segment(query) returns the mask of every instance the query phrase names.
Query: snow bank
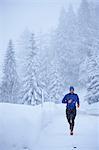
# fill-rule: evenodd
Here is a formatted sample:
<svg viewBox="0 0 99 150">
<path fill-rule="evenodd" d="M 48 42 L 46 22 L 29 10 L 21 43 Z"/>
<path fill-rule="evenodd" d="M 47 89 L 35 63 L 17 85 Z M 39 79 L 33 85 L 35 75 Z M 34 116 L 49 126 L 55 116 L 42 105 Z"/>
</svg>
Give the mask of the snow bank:
<svg viewBox="0 0 99 150">
<path fill-rule="evenodd" d="M 37 141 L 38 140 L 41 128 L 45 126 L 50 122 L 51 122 L 54 111 L 54 104 L 52 103 L 44 103 L 44 105 L 34 106 L 19 105 L 13 104 L 5 104 L 0 103 L 0 149 L 3 150 L 21 150 L 26 149 L 33 150 L 33 148 Z"/>
<path fill-rule="evenodd" d="M 99 102 L 92 104 L 91 105 L 87 104 L 86 103 L 87 107 L 85 107 L 86 109 L 85 110 L 87 114 L 99 116 Z"/>
<path fill-rule="evenodd" d="M 81 102 L 81 106 L 79 112 L 85 114 L 94 115 L 99 116 L 99 102 L 91 104 L 86 103 L 88 102 L 83 102 L 82 104 Z"/>
</svg>

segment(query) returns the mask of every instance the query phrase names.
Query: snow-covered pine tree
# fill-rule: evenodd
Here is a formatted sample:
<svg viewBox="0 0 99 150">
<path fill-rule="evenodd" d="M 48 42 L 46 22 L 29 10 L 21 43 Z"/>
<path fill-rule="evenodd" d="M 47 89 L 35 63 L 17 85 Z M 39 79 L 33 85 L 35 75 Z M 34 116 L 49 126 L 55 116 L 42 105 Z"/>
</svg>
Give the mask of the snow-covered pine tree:
<svg viewBox="0 0 99 150">
<path fill-rule="evenodd" d="M 37 82 L 38 80 L 39 85 L 41 88 L 42 90 L 43 88 L 43 93 L 44 101 L 49 101 L 48 92 L 49 77 L 48 79 L 49 71 L 49 69 L 48 71 L 49 65 L 50 57 L 52 54 L 52 52 L 49 45 L 51 44 L 49 44 L 50 42 L 50 37 L 49 33 L 47 34 L 43 34 L 40 32 L 38 36 L 38 40 L 36 41 L 38 49 L 39 49 L 39 57 L 40 55 L 39 59 L 40 63 L 39 68 L 39 72 Z"/>
<path fill-rule="evenodd" d="M 63 83 L 62 78 L 59 71 L 58 66 L 59 66 L 58 61 L 59 60 L 53 59 L 55 60 L 51 60 L 49 71 L 49 76 L 48 91 L 48 95 L 49 101 L 51 101 L 57 103 L 61 103 L 61 100 L 63 96 L 63 90 L 64 92 L 63 87 Z"/>
<path fill-rule="evenodd" d="M 77 23 L 77 19 L 72 6 L 70 6 L 68 12 L 65 11 L 65 9 L 62 9 L 59 20 L 59 23 L 57 28 L 54 42 L 53 46 L 56 51 L 57 51 L 58 57 L 57 57 L 59 61 L 60 71 L 61 77 L 62 75 L 63 82 L 65 85 L 76 84 L 78 80 L 78 70 L 79 66 L 78 65 L 80 60 L 78 46 L 78 36 Z"/>
<path fill-rule="evenodd" d="M 19 88 L 20 90 L 19 85 L 19 80 L 18 75 L 16 69 L 16 65 L 15 54 L 12 42 L 12 40 L 10 40 L 9 43 L 8 48 L 6 54 L 4 65 L 3 73 L 3 77 L 1 87 L 1 98 L 2 102 L 17 103 L 19 103 Z"/>
<path fill-rule="evenodd" d="M 66 82 L 70 85 L 73 85 L 71 84 L 75 85 L 79 84 L 78 82 L 79 68 L 79 64 L 81 60 L 79 59 L 81 58 L 78 47 L 79 47 L 79 37 L 77 27 L 77 18 L 72 5 L 70 5 L 67 13 L 67 26 L 65 28 L 67 29 L 66 34 L 67 37 L 66 42 L 67 43 L 66 50 L 66 64 L 68 64 L 66 68 L 67 71 L 66 76 L 66 80 L 69 82 Z"/>
<path fill-rule="evenodd" d="M 83 60 L 82 58 L 79 68 L 79 84 L 80 86 L 85 88 L 86 87 L 87 79 L 87 75 L 88 77 L 87 72 L 87 61 L 88 57 L 86 56 Z"/>
<path fill-rule="evenodd" d="M 60 71 L 59 71 L 63 79 L 63 83 L 66 83 L 66 79 L 67 75 L 66 76 L 67 71 L 66 67 L 67 67 L 66 61 L 67 59 L 67 55 L 66 51 L 67 47 L 67 43 L 66 40 L 67 42 L 67 37 L 66 33 L 67 29 L 66 30 L 67 24 L 67 19 L 66 21 L 67 17 L 66 19 L 67 15 L 66 11 L 63 7 L 60 13 L 59 21 L 58 26 L 53 37 L 51 38 L 53 38 L 51 44 L 52 46 L 53 44 L 53 51 L 57 51 L 56 52 L 58 56 L 57 58 L 58 58 L 59 63 Z"/>
<path fill-rule="evenodd" d="M 93 31 L 95 37 L 99 38 L 99 1 L 97 0 L 95 0 L 90 3 L 91 19 Z"/>
<path fill-rule="evenodd" d="M 82 61 L 84 61 L 84 57 L 85 59 L 88 54 L 90 49 L 88 49 L 88 45 L 92 42 L 92 39 L 94 35 L 92 34 L 94 33 L 93 30 L 93 22 L 91 14 L 92 14 L 91 11 L 92 11 L 90 3 L 88 0 L 82 0 L 78 11 L 78 25 L 79 41 L 79 50 L 82 57 Z"/>
<path fill-rule="evenodd" d="M 44 99 L 44 101 L 49 101 L 48 96 L 48 86 L 49 82 L 48 75 L 49 71 L 48 73 L 48 58 L 46 55 L 40 58 L 41 60 L 40 61 L 40 65 L 38 79 L 39 86 L 43 89 Z"/>
<path fill-rule="evenodd" d="M 78 11 L 78 21 L 79 27 L 78 25 L 80 36 L 85 36 L 83 37 L 88 38 L 89 33 L 90 34 L 91 20 L 90 6 L 87 0 L 82 0 Z"/>
<path fill-rule="evenodd" d="M 31 36 L 30 37 L 27 43 L 28 43 L 28 45 L 27 49 L 30 53 L 27 59 L 26 66 L 26 71 L 23 83 L 23 88 L 22 95 L 23 103 L 35 105 L 40 104 L 42 99 L 42 91 L 37 81 L 37 77 L 39 65 L 39 61 L 37 53 L 38 53 L 38 50 L 36 46 L 35 38 L 33 33 L 29 35 Z"/>
<path fill-rule="evenodd" d="M 87 78 L 87 93 L 86 98 L 85 98 L 88 103 L 91 104 L 97 102 L 99 102 L 99 66 L 97 54 L 94 52 L 94 47 L 95 49 L 94 45 L 95 46 L 93 42 L 93 50 L 91 45 L 91 51 L 88 56 L 86 67 L 87 67 L 87 75 L 89 75 L 85 78 Z"/>
<path fill-rule="evenodd" d="M 79 11 L 81 11 L 79 15 L 79 20 L 80 24 L 79 24 L 80 26 L 78 27 L 83 28 L 83 24 L 84 24 L 84 28 L 86 28 L 86 30 L 82 29 L 80 29 L 80 40 L 81 40 L 80 42 L 81 44 L 79 48 L 82 57 L 79 70 L 79 80 L 82 86 L 83 85 L 85 88 L 88 79 L 87 79 L 88 77 L 87 66 L 88 68 L 87 63 L 89 59 L 89 55 L 93 50 L 93 54 L 97 56 L 98 56 L 99 54 L 98 50 L 99 48 L 99 33 L 98 35 L 99 28 L 98 23 L 99 25 L 98 19 L 99 14 L 97 14 L 96 3 L 89 3 L 86 0 L 82 1 Z M 95 60 L 96 62 L 96 58 L 98 60 L 96 56 Z"/>
</svg>

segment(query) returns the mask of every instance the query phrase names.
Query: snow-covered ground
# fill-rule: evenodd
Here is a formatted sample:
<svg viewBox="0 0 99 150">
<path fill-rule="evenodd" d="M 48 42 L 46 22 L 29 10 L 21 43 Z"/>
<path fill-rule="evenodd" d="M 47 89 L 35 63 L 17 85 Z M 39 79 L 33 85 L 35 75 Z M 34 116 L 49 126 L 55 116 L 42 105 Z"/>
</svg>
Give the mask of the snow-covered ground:
<svg viewBox="0 0 99 150">
<path fill-rule="evenodd" d="M 86 90 L 85 89 L 81 90 L 80 91 L 78 90 L 77 92 L 79 95 L 81 105 L 80 110 L 80 112 L 91 115 L 94 115 L 99 116 L 99 102 L 95 103 L 89 105 L 85 100 Z"/>
<path fill-rule="evenodd" d="M 45 103 L 42 107 L 41 105 L 33 107 L 33 106 L 18 105 L 10 104 L 2 104 L 1 102 L 0 107 L 0 150 L 71 150 L 75 149 L 80 150 L 99 150 L 99 142 L 98 144 L 99 138 L 99 117 L 97 116 L 82 114 L 78 110 L 78 115 L 76 119 L 76 123 L 75 127 L 74 136 L 70 136 L 69 133 L 69 129 L 68 124 L 65 117 L 65 105 L 61 104 L 56 105 L 52 103 Z M 77 147 L 78 148 L 73 148 L 73 147 Z"/>
<path fill-rule="evenodd" d="M 83 107 L 82 111 L 86 113 L 86 114 L 98 116 L 99 118 L 99 102 L 89 105 L 86 101 L 84 104 L 83 102 Z"/>
<path fill-rule="evenodd" d="M 69 128 L 67 122 L 65 118 L 65 112 L 63 111 L 61 111 L 60 115 L 57 115 L 52 123 L 48 126 L 42 131 L 39 139 L 38 142 L 37 147 L 36 145 L 35 150 L 75 150 L 73 149 L 82 150 L 99 150 L 99 128 L 98 130 L 99 122 L 99 118 L 94 116 L 78 114 L 78 116 L 76 120 L 76 124 L 74 134 L 74 136 L 70 136 L 69 133 Z"/>
<path fill-rule="evenodd" d="M 20 105 L 12 104 L 5 104 L 0 103 L 0 150 L 22 150 L 27 148 L 28 146 L 30 150 L 33 150 L 34 145 L 37 143 L 37 140 L 40 134 L 40 131 L 48 125 L 52 120 L 55 112 L 54 109 L 54 104 L 52 103 L 45 103 L 42 107 L 41 105 L 33 107 L 33 106 Z"/>
</svg>

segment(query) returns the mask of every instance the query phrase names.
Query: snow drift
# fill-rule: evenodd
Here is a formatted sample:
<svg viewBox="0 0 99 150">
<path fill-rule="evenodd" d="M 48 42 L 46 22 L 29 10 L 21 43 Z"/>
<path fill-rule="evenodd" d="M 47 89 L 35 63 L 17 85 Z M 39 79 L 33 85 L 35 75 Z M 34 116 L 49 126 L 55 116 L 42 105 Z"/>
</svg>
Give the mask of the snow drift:
<svg viewBox="0 0 99 150">
<path fill-rule="evenodd" d="M 31 106 L 21 105 L 0 103 L 0 149 L 5 150 L 18 150 L 29 149 L 33 149 L 34 146 L 39 138 L 39 136 L 41 128 L 45 126 L 50 123 L 52 119 L 53 113 L 55 113 L 54 108 L 54 104 L 52 103 L 46 103 L 42 105 L 34 106 L 35 107 Z"/>
</svg>

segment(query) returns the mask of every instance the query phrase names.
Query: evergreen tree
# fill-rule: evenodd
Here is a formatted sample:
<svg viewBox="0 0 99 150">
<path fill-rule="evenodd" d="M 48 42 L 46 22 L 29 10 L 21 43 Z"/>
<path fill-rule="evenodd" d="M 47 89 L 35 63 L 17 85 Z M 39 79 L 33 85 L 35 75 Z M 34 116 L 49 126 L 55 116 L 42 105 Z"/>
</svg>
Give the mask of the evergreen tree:
<svg viewBox="0 0 99 150">
<path fill-rule="evenodd" d="M 93 30 L 93 33 L 95 37 L 99 38 L 99 1 L 96 1 L 96 0 L 90 3 L 91 20 Z"/>
<path fill-rule="evenodd" d="M 85 86 L 87 82 L 88 74 L 88 70 L 87 72 L 88 65 L 87 65 L 89 58 L 89 54 L 93 52 L 93 55 L 98 56 L 99 52 L 98 53 L 99 45 L 99 34 L 97 26 L 98 28 L 98 23 L 97 19 L 98 21 L 97 9 L 96 9 L 98 5 L 96 7 L 96 3 L 89 3 L 85 0 L 83 1 L 82 2 L 80 8 L 78 14 L 79 12 L 79 27 L 80 31 L 79 32 L 80 34 L 79 43 L 81 43 L 79 47 L 80 53 L 81 51 L 81 57 L 82 55 L 79 71 L 79 80 L 82 85 Z M 97 57 L 93 59 L 95 59 L 96 62 L 96 58 L 98 61 Z"/>
<path fill-rule="evenodd" d="M 54 59 L 55 60 L 52 60 L 50 65 L 49 72 L 49 77 L 48 92 L 48 96 L 50 101 L 57 103 L 61 103 L 61 100 L 63 96 L 63 83 L 60 73 L 58 69 L 58 60 Z"/>
<path fill-rule="evenodd" d="M 89 55 L 89 56 L 87 64 L 88 73 L 87 88 L 87 93 L 86 98 L 85 98 L 88 103 L 91 104 L 97 102 L 99 102 L 99 64 L 97 62 L 97 56 L 92 53 L 90 54 Z"/>
<path fill-rule="evenodd" d="M 79 67 L 78 65 L 80 60 L 78 46 L 78 36 L 77 23 L 77 19 L 72 6 L 70 6 L 68 12 L 66 12 L 63 8 L 60 15 L 59 23 L 56 32 L 54 40 L 53 49 L 57 51 L 58 57 L 57 57 L 59 61 L 60 70 L 59 70 L 61 74 L 64 84 L 65 85 L 76 84 L 78 80 L 78 71 Z M 77 58 L 78 55 L 78 60 Z"/>
<path fill-rule="evenodd" d="M 93 35 L 92 34 L 92 28 L 91 15 L 90 6 L 87 0 L 82 0 L 78 11 L 78 25 L 77 29 L 78 27 L 79 39 L 79 46 L 78 48 L 82 57 L 83 60 L 89 52 L 88 50 L 88 46 L 87 48 L 88 44 L 92 41 L 89 39 L 91 39 Z"/>
<path fill-rule="evenodd" d="M 87 56 L 83 59 L 82 60 L 79 67 L 79 82 L 81 87 L 86 87 L 88 74 L 87 73 L 87 61 L 88 57 Z"/>
<path fill-rule="evenodd" d="M 24 79 L 23 83 L 24 82 L 22 94 L 23 99 L 23 103 L 29 104 L 33 104 L 33 105 L 41 103 L 42 95 L 41 88 L 40 88 L 38 83 L 37 81 L 37 77 L 39 65 L 39 61 L 38 57 L 37 52 L 38 49 L 37 49 L 35 41 L 34 34 L 30 34 L 30 38 L 28 42 L 28 45 L 27 50 L 31 52 L 30 53 L 27 59 L 26 66 L 26 74 L 24 78 Z"/>
<path fill-rule="evenodd" d="M 19 85 L 19 80 L 16 69 L 16 65 L 15 54 L 12 42 L 10 39 L 9 43 L 5 59 L 3 73 L 3 78 L 1 86 L 1 98 L 2 102 L 17 103 L 19 103 L 19 88 L 20 90 Z"/>
<path fill-rule="evenodd" d="M 48 34 L 42 34 L 40 31 L 40 35 L 39 33 L 37 42 L 38 46 L 37 46 L 39 50 L 39 57 L 40 55 L 39 59 L 40 63 L 39 68 L 38 78 L 37 80 L 39 84 L 39 85 L 43 91 L 44 102 L 45 101 L 49 101 L 48 92 L 48 88 L 49 80 L 48 75 L 49 77 L 49 64 L 51 57 L 51 56 L 53 52 L 51 48 L 50 47 L 50 43 L 49 45 L 50 41 L 50 35 Z"/>
<path fill-rule="evenodd" d="M 78 25 L 80 36 L 84 36 L 85 38 L 89 38 L 88 37 L 90 33 L 91 21 L 91 17 L 90 6 L 87 0 L 82 0 L 78 11 L 78 21 L 79 27 Z"/>
<path fill-rule="evenodd" d="M 42 89 L 44 91 L 43 95 L 44 93 L 44 101 L 49 101 L 48 94 L 48 90 L 49 80 L 48 75 L 49 77 L 48 64 L 48 58 L 46 55 L 41 58 L 39 71 L 38 80 L 39 85 Z"/>
</svg>

